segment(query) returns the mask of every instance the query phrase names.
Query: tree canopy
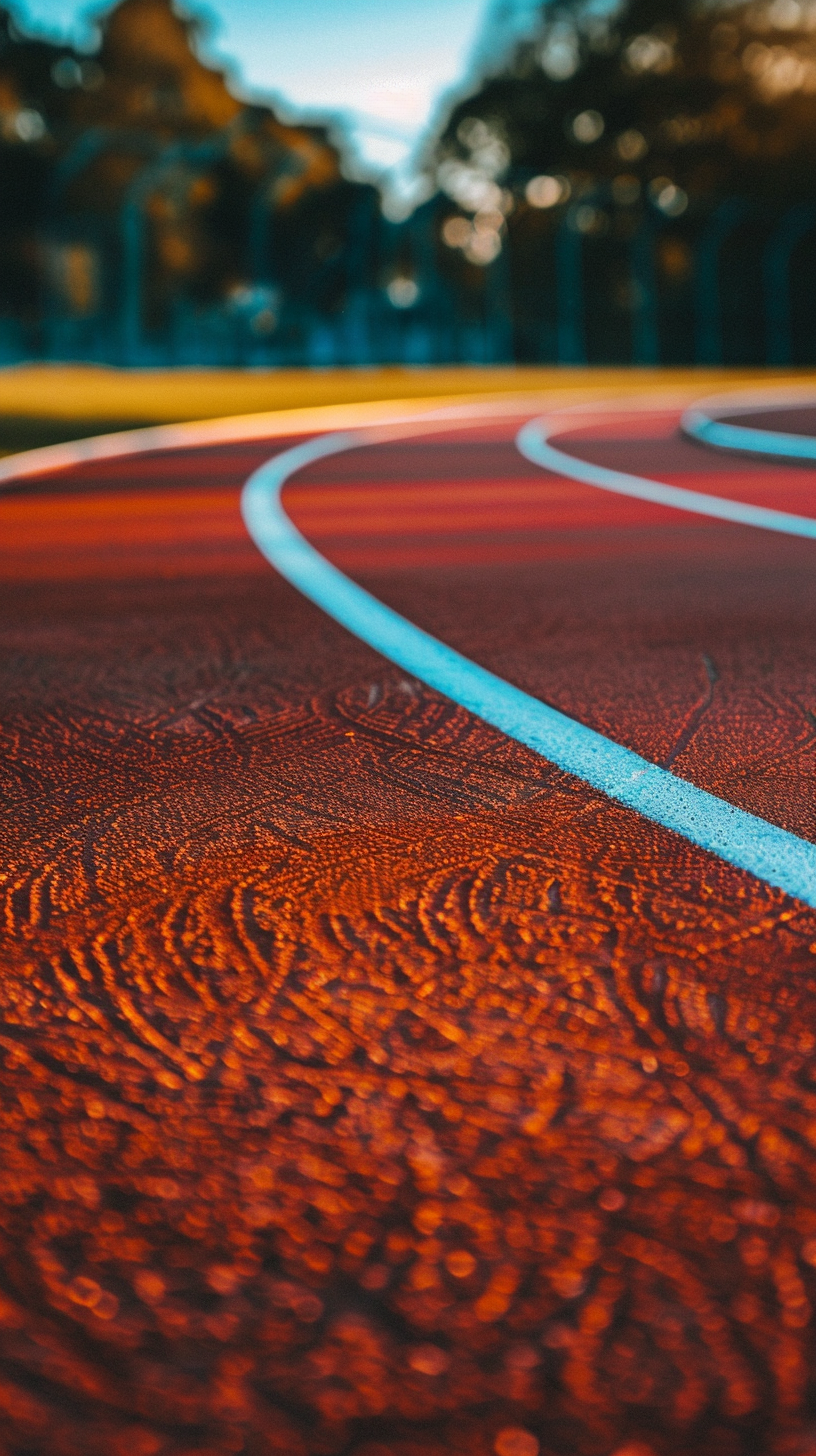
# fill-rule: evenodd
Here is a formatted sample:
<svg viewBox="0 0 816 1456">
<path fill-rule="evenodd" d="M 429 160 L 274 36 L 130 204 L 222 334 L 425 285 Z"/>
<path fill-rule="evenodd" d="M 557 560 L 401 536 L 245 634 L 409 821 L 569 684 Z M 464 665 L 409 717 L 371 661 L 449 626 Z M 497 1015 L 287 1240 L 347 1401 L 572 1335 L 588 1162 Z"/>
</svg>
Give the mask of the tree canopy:
<svg viewBox="0 0 816 1456">
<path fill-rule="evenodd" d="M 812 0 L 758 0 L 750 4 L 704 3 L 700 0 L 626 0 L 616 8 L 603 10 L 592 0 L 562 0 L 542 7 L 539 33 L 519 46 L 505 72 L 483 78 L 473 93 L 454 107 L 433 156 L 443 186 L 456 199 L 456 167 L 476 165 L 487 134 L 472 125 L 477 120 L 506 151 L 505 176 L 520 183 L 538 173 L 599 182 L 627 173 L 646 185 L 657 180 L 680 189 L 694 208 L 724 195 L 804 198 L 813 194 L 816 157 L 816 3 Z"/>
</svg>

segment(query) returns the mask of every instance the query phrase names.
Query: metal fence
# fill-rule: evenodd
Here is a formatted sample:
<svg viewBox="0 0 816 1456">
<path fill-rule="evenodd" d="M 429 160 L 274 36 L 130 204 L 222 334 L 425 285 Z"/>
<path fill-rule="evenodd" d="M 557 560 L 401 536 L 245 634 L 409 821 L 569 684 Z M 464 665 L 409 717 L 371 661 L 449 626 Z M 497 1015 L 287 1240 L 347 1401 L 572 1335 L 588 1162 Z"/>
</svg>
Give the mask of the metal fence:
<svg viewBox="0 0 816 1456">
<path fill-rule="evenodd" d="M 254 187 L 243 223 L 243 260 L 240 281 L 204 300 L 171 277 L 157 315 L 152 252 L 155 198 L 183 214 L 197 181 L 217 167 L 231 144 L 227 132 L 198 143 L 179 142 L 162 148 L 140 134 L 85 133 L 56 167 L 36 246 L 43 261 L 43 303 L 32 317 L 0 316 L 0 359 L 96 360 L 131 366 L 169 365 L 311 366 L 432 363 L 807 364 L 816 363 L 816 201 L 781 210 L 733 197 L 680 218 L 665 216 L 648 203 L 622 209 L 603 185 L 547 213 L 519 205 L 508 220 L 500 253 L 488 266 L 476 267 L 443 243 L 442 230 L 452 204 L 440 194 L 399 224 L 384 218 L 374 189 L 347 185 L 338 246 L 325 258 L 308 237 L 281 253 L 281 213 L 274 207 L 275 187 L 286 161 L 271 153 L 267 172 Z M 75 178 L 113 144 L 140 164 L 113 212 L 70 211 L 63 199 Z"/>
</svg>

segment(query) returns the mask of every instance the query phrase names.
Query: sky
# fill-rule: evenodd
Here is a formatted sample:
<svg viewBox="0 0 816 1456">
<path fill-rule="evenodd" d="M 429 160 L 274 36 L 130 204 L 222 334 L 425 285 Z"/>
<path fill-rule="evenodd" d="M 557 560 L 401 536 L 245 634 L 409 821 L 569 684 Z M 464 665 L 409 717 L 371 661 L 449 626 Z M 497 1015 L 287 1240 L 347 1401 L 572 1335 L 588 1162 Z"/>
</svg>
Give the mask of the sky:
<svg viewBox="0 0 816 1456">
<path fill-rule="evenodd" d="M 185 9 L 210 16 L 210 32 L 204 57 L 228 65 L 244 95 L 279 97 L 299 112 L 344 114 L 355 151 L 370 175 L 389 173 L 394 190 L 409 187 L 410 159 L 443 94 L 463 76 L 492 0 L 200 0 L 184 0 Z M 27 28 L 75 40 L 89 37 L 87 18 L 99 12 L 100 6 L 77 5 L 74 0 L 25 0 L 16 12 Z"/>
</svg>

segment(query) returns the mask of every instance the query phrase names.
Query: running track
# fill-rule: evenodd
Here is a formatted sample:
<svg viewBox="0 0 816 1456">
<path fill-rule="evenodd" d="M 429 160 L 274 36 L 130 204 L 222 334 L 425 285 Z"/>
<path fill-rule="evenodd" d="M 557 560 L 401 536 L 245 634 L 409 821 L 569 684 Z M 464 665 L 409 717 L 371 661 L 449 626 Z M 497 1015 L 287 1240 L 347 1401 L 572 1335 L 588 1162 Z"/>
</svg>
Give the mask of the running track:
<svg viewBox="0 0 816 1456">
<path fill-rule="evenodd" d="M 270 426 L 157 437 L 151 450 L 9 476 L 0 508 L 2 570 L 4 845 L 0 1138 L 0 1456 L 691 1456 L 812 1456 L 816 1449 L 812 1305 L 816 1291 L 816 911 L 798 898 L 605 795 L 376 653 L 274 572 L 241 523 L 241 488 L 257 468 L 315 434 L 282 437 Z M 296 471 L 282 488 L 285 513 L 321 556 L 411 624 L 538 702 L 807 847 L 816 842 L 816 541 L 605 491 L 525 460 L 515 436 L 536 410 L 523 403 L 387 430 Z M 813 466 L 712 450 L 680 435 L 680 399 L 563 413 L 550 441 L 571 459 L 760 509 L 816 517 Z M 741 424 L 816 434 L 813 412 L 802 406 L 769 416 L 746 404 Z"/>
</svg>

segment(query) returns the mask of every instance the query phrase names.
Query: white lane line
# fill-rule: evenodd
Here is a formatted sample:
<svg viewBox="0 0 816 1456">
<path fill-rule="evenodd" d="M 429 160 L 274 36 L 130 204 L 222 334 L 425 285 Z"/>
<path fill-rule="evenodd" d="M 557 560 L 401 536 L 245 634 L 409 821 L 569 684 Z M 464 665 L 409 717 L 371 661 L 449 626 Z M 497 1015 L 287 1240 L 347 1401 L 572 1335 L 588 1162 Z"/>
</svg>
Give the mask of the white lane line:
<svg viewBox="0 0 816 1456">
<path fill-rule="evenodd" d="M 724 406 L 718 406 L 716 401 L 705 401 L 685 411 L 681 419 L 681 429 L 692 438 L 707 445 L 722 449 L 777 457 L 816 461 L 816 437 L 732 424 L 725 420 L 713 417 L 714 409 L 719 413 L 746 413 L 751 407 L 751 400 L 744 400 L 736 406 L 732 399 Z M 769 401 L 767 397 L 753 408 L 771 411 L 779 410 L 792 401 L 781 399 Z M 796 398 L 792 403 L 797 406 L 805 403 L 813 406 L 816 402 L 812 395 L 805 400 Z"/>
<path fill-rule="evenodd" d="M 690 512 L 767 530 L 816 539 L 816 519 L 754 505 L 687 489 L 633 475 L 586 461 L 558 449 L 550 443 L 548 436 L 564 428 L 563 421 L 557 425 L 543 418 L 526 423 L 517 436 L 517 446 L 522 455 L 533 463 L 562 476 L 611 492 Z"/>
<path fill-rule="evenodd" d="M 682 835 L 687 840 L 816 908 L 816 846 L 685 781 L 534 698 L 463 656 L 392 610 L 328 562 L 300 533 L 284 510 L 280 497 L 283 485 L 296 470 L 335 453 L 385 438 L 384 432 L 368 431 L 322 436 L 276 456 L 252 475 L 242 491 L 242 512 L 248 532 L 270 563 L 295 587 L 344 627 L 394 663 L 549 761 L 650 820 Z"/>
</svg>

